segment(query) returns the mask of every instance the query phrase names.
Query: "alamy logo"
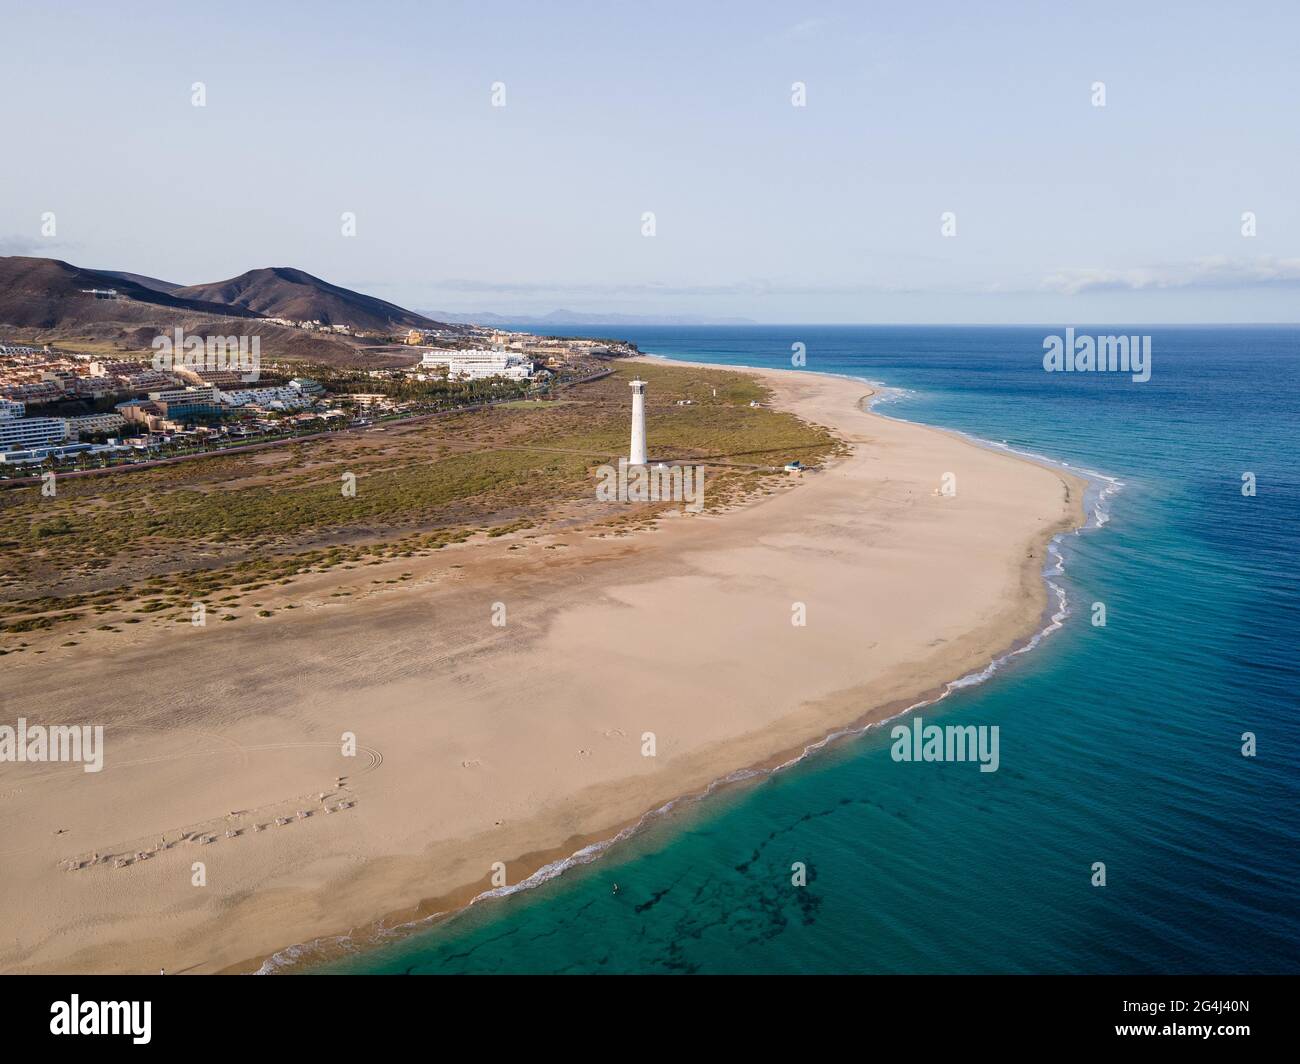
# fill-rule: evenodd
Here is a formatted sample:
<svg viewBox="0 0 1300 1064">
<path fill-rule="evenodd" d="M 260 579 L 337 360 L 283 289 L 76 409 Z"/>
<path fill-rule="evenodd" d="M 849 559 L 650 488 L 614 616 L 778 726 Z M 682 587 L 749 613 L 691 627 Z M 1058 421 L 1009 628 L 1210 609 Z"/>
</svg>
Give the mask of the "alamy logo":
<svg viewBox="0 0 1300 1064">
<path fill-rule="evenodd" d="M 170 372 L 174 369 L 187 369 L 214 372 L 228 371 L 239 373 L 245 383 L 255 382 L 260 376 L 260 336 L 186 336 L 182 327 L 176 327 L 173 336 L 159 335 L 152 342 L 155 353 L 152 363 L 154 369 L 160 372 Z"/>
<path fill-rule="evenodd" d="M 683 502 L 687 511 L 698 513 L 704 508 L 704 467 L 660 464 L 653 465 L 630 465 L 626 459 L 620 459 L 617 467 L 606 464 L 596 468 L 599 481 L 596 491 L 596 500 L 602 502 Z"/>
<path fill-rule="evenodd" d="M 68 1001 L 54 1001 L 51 1006 L 50 1032 L 55 1035 L 130 1035 L 134 1044 L 148 1044 L 151 1039 L 151 1001 L 137 1002 L 117 1001 L 113 1002 L 83 1001 L 74 993 Z"/>
<path fill-rule="evenodd" d="M 82 762 L 84 772 L 97 773 L 103 768 L 103 726 L 36 725 L 28 726 L 26 718 L 19 717 L 16 727 L 0 724 L 0 762 L 34 763 L 57 762 Z"/>
<path fill-rule="evenodd" d="M 1076 336 L 1074 327 L 1066 328 L 1065 336 L 1049 335 L 1043 340 L 1043 367 L 1048 372 L 1114 372 L 1131 373 L 1133 382 L 1145 382 L 1150 379 L 1152 364 L 1151 336 Z"/>
<path fill-rule="evenodd" d="M 1000 739 L 999 726 L 977 725 L 926 725 L 920 716 L 912 718 L 911 725 L 900 723 L 891 730 L 892 745 L 891 756 L 895 762 L 980 762 L 980 772 L 997 772 L 1000 761 L 999 751 Z"/>
</svg>

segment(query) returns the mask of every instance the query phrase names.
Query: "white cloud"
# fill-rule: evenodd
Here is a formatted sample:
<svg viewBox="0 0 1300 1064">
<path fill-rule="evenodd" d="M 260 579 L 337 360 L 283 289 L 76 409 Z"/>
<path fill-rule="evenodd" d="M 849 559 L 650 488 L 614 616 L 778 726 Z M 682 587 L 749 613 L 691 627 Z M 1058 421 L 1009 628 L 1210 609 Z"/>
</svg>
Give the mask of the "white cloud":
<svg viewBox="0 0 1300 1064">
<path fill-rule="evenodd" d="M 55 250 L 74 246 L 50 238 L 35 238 L 14 234 L 0 235 L 0 255 L 9 256 L 26 256 L 49 257 Z"/>
<path fill-rule="evenodd" d="M 1044 279 L 1041 288 L 1068 295 L 1097 291 L 1132 291 L 1207 288 L 1231 288 L 1300 285 L 1300 258 L 1267 257 L 1251 260 L 1212 257 L 1195 260 L 1189 263 L 1122 269 L 1088 268 L 1071 268 L 1059 270 Z"/>
<path fill-rule="evenodd" d="M 510 295 L 539 295 L 558 298 L 613 297 L 748 297 L 803 296 L 815 297 L 923 293 L 937 290 L 929 286 L 918 286 L 899 281 L 887 282 L 809 283 L 776 279 L 748 279 L 717 283 L 675 284 L 664 282 L 631 280 L 623 282 L 579 281 L 564 282 L 498 281 L 464 278 L 446 278 L 426 283 L 425 288 L 450 293 L 490 293 Z"/>
</svg>

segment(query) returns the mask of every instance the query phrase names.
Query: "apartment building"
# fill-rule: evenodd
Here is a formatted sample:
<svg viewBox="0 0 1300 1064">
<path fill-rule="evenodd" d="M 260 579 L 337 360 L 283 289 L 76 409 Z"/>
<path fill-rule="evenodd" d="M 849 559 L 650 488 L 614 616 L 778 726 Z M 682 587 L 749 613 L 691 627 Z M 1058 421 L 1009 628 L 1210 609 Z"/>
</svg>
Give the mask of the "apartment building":
<svg viewBox="0 0 1300 1064">
<path fill-rule="evenodd" d="M 115 413 L 106 413 L 66 418 L 65 421 L 68 438 L 78 437 L 83 434 L 88 435 L 114 432 L 122 428 L 126 422 L 122 415 Z"/>
<path fill-rule="evenodd" d="M 310 404 L 312 400 L 298 389 L 290 386 L 282 387 L 267 387 L 251 389 L 223 390 L 219 393 L 220 401 L 227 406 L 240 407 L 252 405 L 273 408 L 299 408 Z"/>
<path fill-rule="evenodd" d="M 43 417 L 0 417 L 0 451 L 23 450 L 58 443 L 65 439 L 67 435 L 66 419 Z"/>
<path fill-rule="evenodd" d="M 220 415 L 223 411 L 219 390 L 214 386 L 165 389 L 148 393 L 150 402 L 160 408 L 164 417 L 172 419 L 182 419 L 198 415 Z"/>
</svg>

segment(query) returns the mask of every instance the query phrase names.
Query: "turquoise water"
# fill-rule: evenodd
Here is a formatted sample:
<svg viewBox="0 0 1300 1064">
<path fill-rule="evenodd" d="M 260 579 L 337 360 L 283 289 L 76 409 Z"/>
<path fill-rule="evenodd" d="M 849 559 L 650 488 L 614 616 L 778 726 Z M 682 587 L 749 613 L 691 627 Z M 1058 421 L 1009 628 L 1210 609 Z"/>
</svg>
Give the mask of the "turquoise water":
<svg viewBox="0 0 1300 1064">
<path fill-rule="evenodd" d="M 1061 542 L 1071 613 L 1061 629 L 978 685 L 964 688 L 921 714 L 929 720 L 1000 726 L 1000 769 L 982 774 L 969 764 L 895 763 L 884 731 L 846 740 L 775 775 L 725 789 L 655 820 L 639 835 L 536 888 L 480 903 L 456 918 L 321 970 L 412 973 L 537 972 L 1292 972 L 1300 970 L 1300 666 L 1300 593 L 1294 564 L 1300 527 L 1300 330 L 1293 328 L 1099 328 L 1078 331 L 1153 334 L 1153 374 L 1144 384 L 1116 374 L 1047 374 L 1041 366 L 1043 337 L 1059 328 L 782 327 L 620 329 L 649 353 L 729 364 L 788 366 L 792 342 L 806 344 L 809 370 L 861 376 L 905 390 L 881 412 L 953 428 L 1116 477 L 1125 485 L 1107 501 L 1108 523 Z M 1258 756 L 1242 757 L 1242 733 L 1257 735 Z M 791 886 L 792 863 L 807 865 L 807 886 Z M 1107 886 L 1091 886 L 1092 864 L 1105 862 Z M 1106 606 L 1106 627 L 1089 623 L 1094 601 Z M 1255 497 L 1241 494 L 1245 471 L 1258 478 Z"/>
</svg>

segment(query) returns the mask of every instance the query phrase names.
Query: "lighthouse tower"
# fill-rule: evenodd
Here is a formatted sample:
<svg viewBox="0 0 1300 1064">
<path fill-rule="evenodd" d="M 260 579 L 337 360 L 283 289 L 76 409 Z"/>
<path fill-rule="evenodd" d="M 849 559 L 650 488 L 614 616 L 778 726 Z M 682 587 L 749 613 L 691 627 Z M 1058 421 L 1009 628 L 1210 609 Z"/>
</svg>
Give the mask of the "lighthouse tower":
<svg viewBox="0 0 1300 1064">
<path fill-rule="evenodd" d="M 645 425 L 645 392 L 646 382 L 636 379 L 629 383 L 633 391 L 629 465 L 645 465 L 647 461 Z"/>
</svg>

